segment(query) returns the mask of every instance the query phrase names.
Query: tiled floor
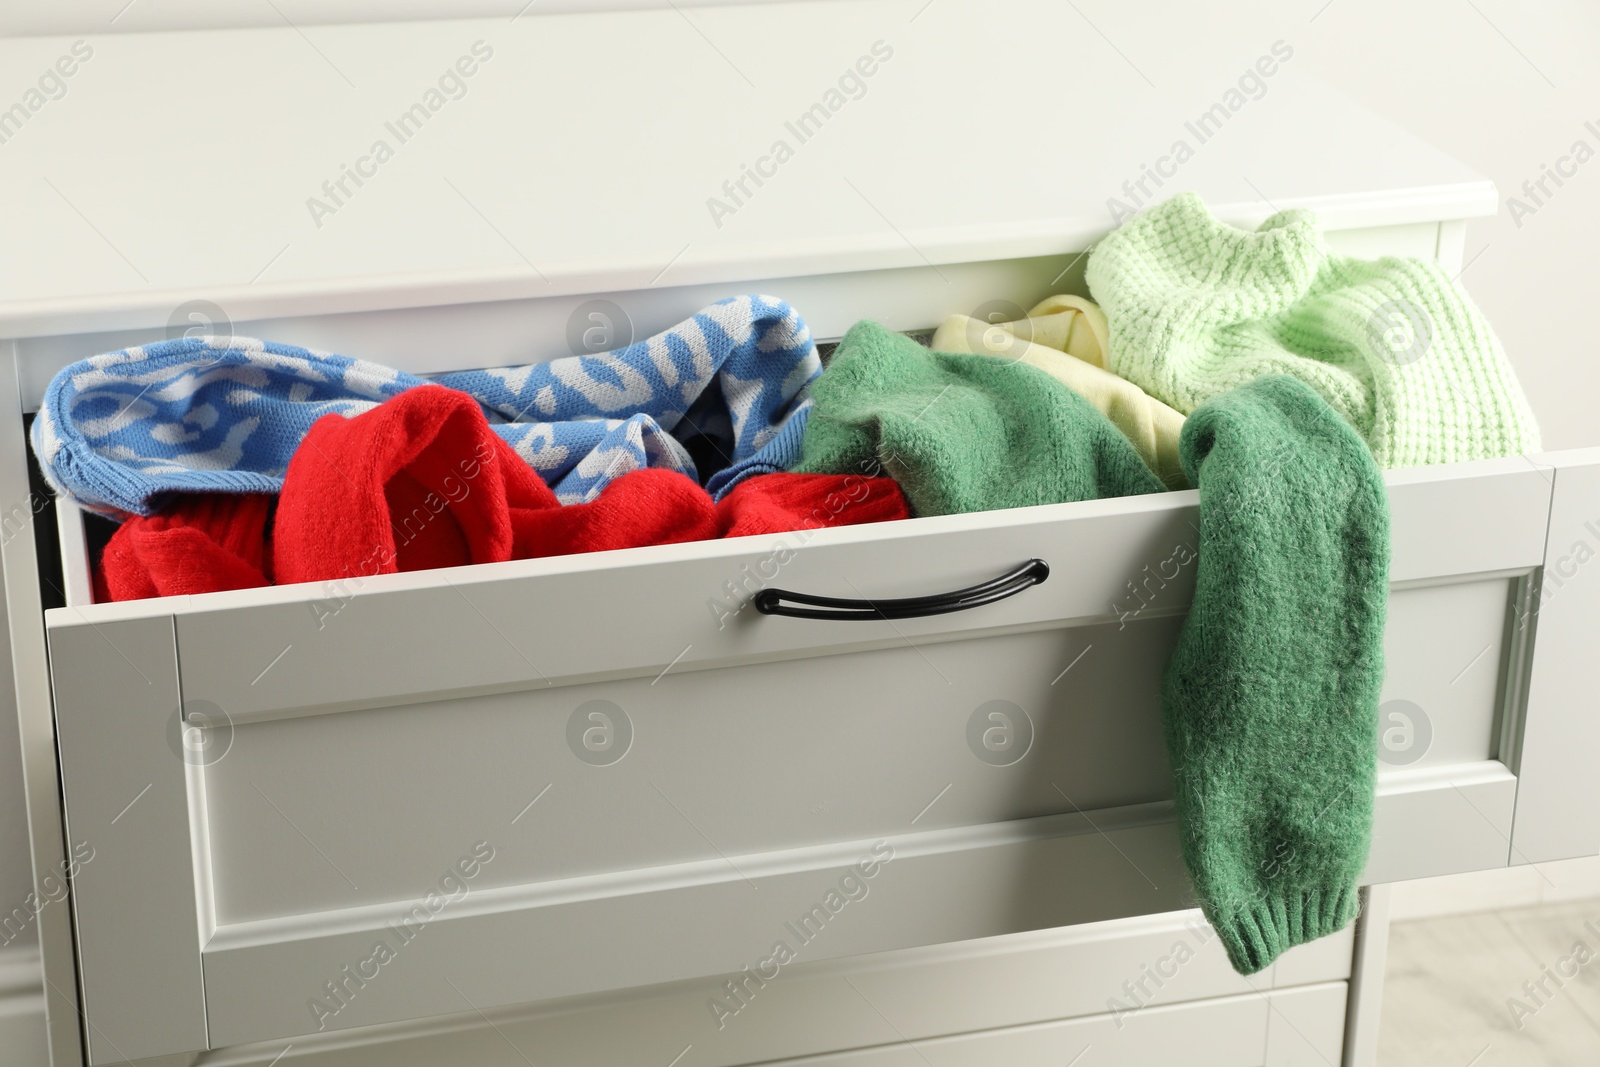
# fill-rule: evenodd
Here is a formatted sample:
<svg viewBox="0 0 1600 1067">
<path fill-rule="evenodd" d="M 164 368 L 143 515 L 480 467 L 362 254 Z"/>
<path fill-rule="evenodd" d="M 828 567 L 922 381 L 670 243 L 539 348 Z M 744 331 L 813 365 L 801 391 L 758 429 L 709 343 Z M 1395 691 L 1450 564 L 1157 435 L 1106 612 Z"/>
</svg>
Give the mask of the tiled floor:
<svg viewBox="0 0 1600 1067">
<path fill-rule="evenodd" d="M 1383 1067 L 1590 1067 L 1600 1064 L 1600 897 L 1538 906 L 1394 923 L 1391 929 L 1386 983 L 1380 1022 L 1379 1064 Z"/>
</svg>

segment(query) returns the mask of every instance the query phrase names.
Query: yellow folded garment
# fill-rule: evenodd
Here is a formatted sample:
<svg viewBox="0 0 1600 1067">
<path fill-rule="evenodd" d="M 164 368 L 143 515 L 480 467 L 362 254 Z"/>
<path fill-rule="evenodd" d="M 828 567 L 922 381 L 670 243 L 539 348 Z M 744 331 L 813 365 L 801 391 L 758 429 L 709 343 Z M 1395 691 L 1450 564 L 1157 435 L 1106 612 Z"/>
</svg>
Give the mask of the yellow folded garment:
<svg viewBox="0 0 1600 1067">
<path fill-rule="evenodd" d="M 1056 295 L 1041 302 L 1022 320 L 992 324 L 963 315 L 950 316 L 937 330 L 930 345 L 935 351 L 986 355 L 1030 365 L 1049 374 L 1092 402 L 1130 440 L 1139 454 L 1169 489 L 1189 488 L 1179 460 L 1178 442 L 1185 416 L 1104 368 L 1109 335 L 1105 315 L 1092 301 L 1071 295 Z"/>
</svg>

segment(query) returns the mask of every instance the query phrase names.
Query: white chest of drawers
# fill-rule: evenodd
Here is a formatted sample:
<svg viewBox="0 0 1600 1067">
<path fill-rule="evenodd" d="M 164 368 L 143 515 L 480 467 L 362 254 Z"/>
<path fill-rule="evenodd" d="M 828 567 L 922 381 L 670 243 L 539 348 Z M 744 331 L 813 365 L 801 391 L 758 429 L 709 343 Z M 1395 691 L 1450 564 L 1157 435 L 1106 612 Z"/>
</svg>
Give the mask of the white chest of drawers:
<svg viewBox="0 0 1600 1067">
<path fill-rule="evenodd" d="M 24 522 L 2 547 L 37 869 L 48 872 L 88 845 L 66 908 L 40 912 L 54 1063 L 215 1063 L 590 1062 L 1063 1063 L 1094 1045 L 1097 1062 L 1360 1063 L 1383 924 L 1366 952 L 1351 933 L 1300 949 L 1250 982 L 1233 974 L 1193 912 L 1173 826 L 1155 683 L 1190 593 L 1181 576 L 1129 625 L 1111 609 L 1128 579 L 1164 556 L 1195 514 L 1194 493 L 824 530 L 798 545 L 766 537 L 375 578 L 353 591 L 305 586 L 93 606 L 77 513 L 61 508 L 62 573 L 38 566 L 39 528 Z M 1457 165 L 1325 90 L 1283 59 L 1239 109 L 1190 131 L 1212 100 L 1194 90 L 1151 93 L 1111 50 L 1063 70 L 1034 64 L 1071 17 L 1030 4 L 1037 39 L 886 4 L 809 4 L 320 30 L 160 35 L 96 42 L 63 106 L 34 117 L 0 186 L 20 197 L 19 249 L 3 255 L 1 404 L 20 416 L 60 365 L 220 313 L 233 331 L 339 351 L 424 373 L 563 355 L 579 305 L 604 299 L 641 337 L 720 297 L 758 289 L 790 299 L 825 340 L 866 316 L 903 330 L 1081 285 L 1083 255 L 1125 206 L 1191 187 L 1240 225 L 1292 205 L 1317 208 L 1336 248 L 1460 260 L 1464 218 L 1493 210 L 1493 190 Z M 1585 639 L 1600 625 L 1600 579 L 1573 562 L 1600 510 L 1600 455 L 1592 451 L 1389 473 L 1395 528 L 1386 700 L 1410 700 L 1430 718 L 1426 753 L 1381 775 L 1371 883 L 1592 853 L 1600 848 L 1600 798 L 1575 768 L 1600 731 L 1581 681 Z M 911 596 L 975 583 L 1034 557 L 1050 562 L 1051 580 L 997 605 L 899 624 L 810 621 L 718 612 L 764 583 L 834 595 Z M 1032 745 L 1004 766 L 977 758 L 966 737 L 974 711 L 997 700 L 1026 714 Z M 1071 139 L 1039 136 L 1016 102 L 1093 85 L 1127 94 L 1077 117 Z M 599 706 L 628 740 L 622 759 L 586 761 L 567 741 L 573 718 Z M 0 442 L 5 499 L 31 500 L 16 422 Z M 221 710 L 200 757 L 175 743 L 182 706 Z M 16 63 L 51 60 L 72 41 L 6 42 Z M 457 865 L 469 889 L 432 908 L 429 893 Z M 951 139 L 1009 148 L 942 157 Z M 974 62 L 970 34 L 1009 51 Z M 179 148 L 198 129 L 218 150 Z M 42 610 L 56 583 L 68 606 Z"/>
</svg>

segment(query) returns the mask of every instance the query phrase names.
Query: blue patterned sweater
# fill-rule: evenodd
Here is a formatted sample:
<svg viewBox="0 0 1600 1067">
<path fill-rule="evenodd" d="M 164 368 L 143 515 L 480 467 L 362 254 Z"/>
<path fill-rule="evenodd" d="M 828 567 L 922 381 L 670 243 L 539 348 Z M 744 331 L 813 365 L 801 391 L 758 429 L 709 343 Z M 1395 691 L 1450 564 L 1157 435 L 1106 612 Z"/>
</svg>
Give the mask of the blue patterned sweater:
<svg viewBox="0 0 1600 1067">
<path fill-rule="evenodd" d="M 546 363 L 448 374 L 431 380 L 472 395 L 482 404 L 493 427 L 566 503 L 589 501 L 620 474 L 648 467 L 675 469 L 697 479 L 719 498 L 748 476 L 787 469 L 797 460 L 819 358 L 808 328 L 795 310 L 779 299 L 755 295 L 720 301 L 671 329 L 609 353 L 558 358 Z M 172 340 L 95 356 L 64 368 L 52 381 L 32 430 L 33 445 L 52 487 L 92 510 L 114 516 L 153 513 L 164 493 L 179 491 L 276 492 L 291 458 L 313 421 L 332 412 L 349 418 L 430 380 L 350 358 L 241 337 L 197 337 Z M 722 461 L 708 480 L 697 468 L 684 443 L 701 436 Z"/>
</svg>

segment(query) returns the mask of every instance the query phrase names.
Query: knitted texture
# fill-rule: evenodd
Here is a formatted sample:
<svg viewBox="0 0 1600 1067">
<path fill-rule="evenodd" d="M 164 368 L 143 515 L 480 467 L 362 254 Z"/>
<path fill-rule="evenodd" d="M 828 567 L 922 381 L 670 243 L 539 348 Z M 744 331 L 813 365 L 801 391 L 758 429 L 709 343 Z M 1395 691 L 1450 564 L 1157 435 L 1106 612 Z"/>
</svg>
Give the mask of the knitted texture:
<svg viewBox="0 0 1600 1067">
<path fill-rule="evenodd" d="M 1109 326 L 1101 310 L 1087 299 L 1062 294 L 1044 300 L 1019 321 L 990 323 L 962 315 L 951 316 L 938 328 L 930 344 L 935 351 L 980 354 L 1029 365 L 1046 372 L 1087 399 L 1128 437 L 1141 457 L 1169 489 L 1188 489 L 1177 447 L 1185 416 L 1105 368 Z"/>
<path fill-rule="evenodd" d="M 133 518 L 119 527 L 105 547 L 96 576 L 96 599 L 118 601 L 259 587 L 270 584 L 266 532 L 273 501 L 270 496 L 258 494 L 191 494 L 177 499 L 159 516 Z"/>
<path fill-rule="evenodd" d="M 748 536 L 860 524 L 910 518 L 909 506 L 899 486 L 891 478 L 821 474 L 780 473 L 750 478 L 717 503 L 720 535 L 726 537 Z"/>
<path fill-rule="evenodd" d="M 660 469 L 637 469 L 610 481 L 593 501 L 565 506 L 491 429 L 480 407 L 464 394 L 435 385 L 406 392 L 353 419 L 327 415 L 313 426 L 290 464 L 276 510 L 270 546 L 267 527 L 275 500 L 267 494 L 174 494 L 159 515 L 130 517 L 112 537 L 97 573 L 97 600 L 122 600 L 217 591 L 281 583 L 329 581 L 405 571 L 908 518 L 906 501 L 893 480 L 849 475 L 768 474 L 745 479 L 718 502 L 683 473 Z"/>
<path fill-rule="evenodd" d="M 797 457 L 808 406 L 807 387 L 821 367 L 809 331 L 795 310 L 773 297 L 743 296 L 716 303 L 670 330 L 607 354 L 558 358 L 546 363 L 443 375 L 437 382 L 475 397 L 500 437 L 566 502 L 592 500 L 613 477 L 652 466 L 687 473 L 719 497 L 745 477 L 786 469 Z M 51 382 L 31 434 L 35 450 L 51 486 L 90 509 L 116 516 L 154 513 L 160 494 L 176 492 L 277 492 L 294 451 L 316 420 L 329 413 L 352 417 L 427 380 L 371 363 L 245 337 L 182 338 L 93 357 L 65 368 Z M 689 444 L 721 467 L 706 480 L 691 457 Z"/>
<path fill-rule="evenodd" d="M 1538 451 L 1540 438 L 1530 407 L 1493 331 L 1462 289 L 1435 262 L 1389 257 L 1370 262 L 1329 253 L 1309 211 L 1288 211 L 1272 216 L 1251 234 L 1213 219 L 1197 195 L 1186 192 L 1144 212 L 1104 238 L 1090 257 L 1086 279 L 1110 322 L 1109 369 L 1185 414 L 1209 399 L 1265 374 L 1286 374 L 1305 382 L 1359 430 L 1382 467 L 1446 463 Z"/>
<path fill-rule="evenodd" d="M 907 508 L 899 489 L 891 479 L 773 473 L 747 478 L 715 504 L 705 490 L 678 472 L 651 469 L 631 472 L 615 480 L 593 501 L 514 515 L 514 558 L 538 557 L 839 526 L 909 517 Z"/>
<path fill-rule="evenodd" d="M 911 339 L 867 320 L 852 327 L 833 354 L 829 366 L 813 387 L 814 410 L 806 428 L 798 471 L 889 475 L 899 483 L 916 515 L 937 515 L 1159 492 L 1162 486 L 1128 441 L 1088 400 L 1041 370 L 984 356 L 930 352 Z"/>
<path fill-rule="evenodd" d="M 410 390 L 357 417 L 325 416 L 312 426 L 288 467 L 275 521 L 273 544 L 274 572 L 280 584 L 320 581 L 507 560 L 513 557 L 513 513 L 559 507 L 554 496 L 505 441 L 491 432 L 481 409 L 470 396 L 435 385 Z"/>
<path fill-rule="evenodd" d="M 715 504 L 705 490 L 683 475 L 663 469 L 631 472 L 615 480 L 593 501 L 526 513 L 514 518 L 514 558 L 537 557 L 840 526 L 910 517 L 904 498 L 891 478 L 775 473 L 747 478 Z"/>
<path fill-rule="evenodd" d="M 478 405 L 467 395 L 435 385 L 411 390 L 355 418 L 324 417 L 313 426 L 291 462 L 278 505 L 273 540 L 274 569 L 280 583 L 326 581 L 388 573 L 795 530 L 908 517 L 903 495 L 889 478 L 777 473 L 745 479 L 716 504 L 706 490 L 680 472 L 661 469 L 635 470 L 609 481 L 594 500 L 565 506 L 491 429 Z M 138 518 L 125 525 L 158 523 L 164 520 Z"/>
<path fill-rule="evenodd" d="M 1357 912 L 1356 882 L 1368 854 L 1374 797 L 1383 634 L 1388 589 L 1389 517 L 1385 490 L 1373 457 L 1349 425 L 1305 384 L 1284 376 L 1267 376 L 1201 405 L 1187 420 L 1180 444 L 1184 466 L 1199 493 L 1199 545 L 1194 599 L 1163 679 L 1164 720 L 1185 859 L 1203 907 L 1239 973 L 1258 972 L 1288 948 L 1343 928 Z"/>
</svg>

